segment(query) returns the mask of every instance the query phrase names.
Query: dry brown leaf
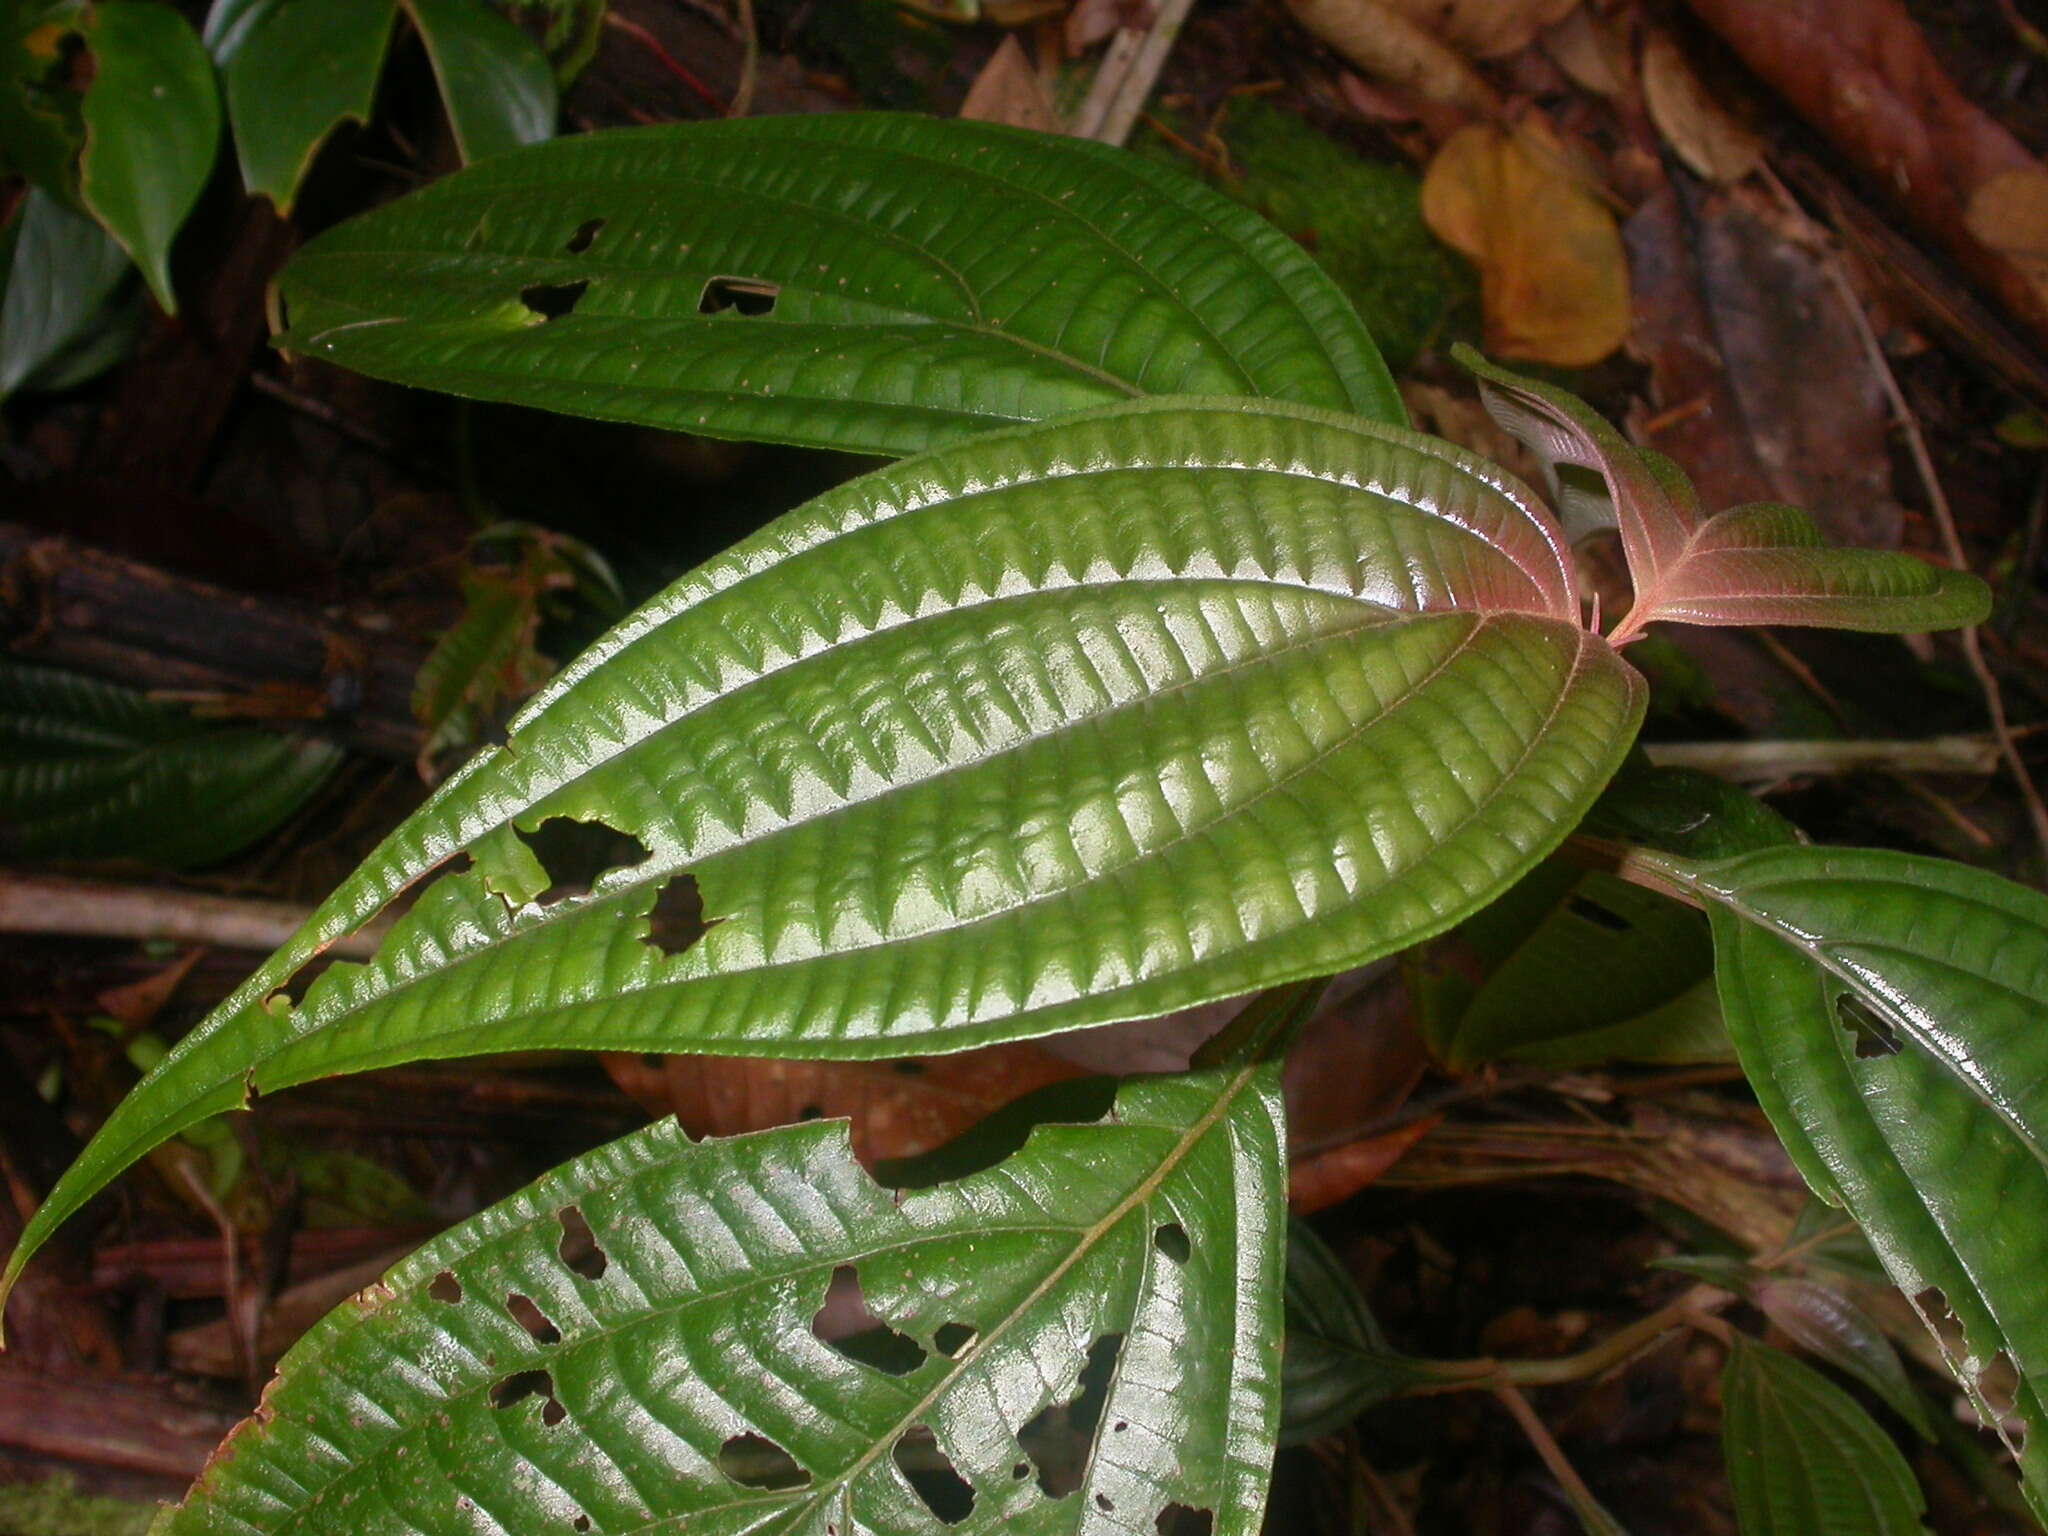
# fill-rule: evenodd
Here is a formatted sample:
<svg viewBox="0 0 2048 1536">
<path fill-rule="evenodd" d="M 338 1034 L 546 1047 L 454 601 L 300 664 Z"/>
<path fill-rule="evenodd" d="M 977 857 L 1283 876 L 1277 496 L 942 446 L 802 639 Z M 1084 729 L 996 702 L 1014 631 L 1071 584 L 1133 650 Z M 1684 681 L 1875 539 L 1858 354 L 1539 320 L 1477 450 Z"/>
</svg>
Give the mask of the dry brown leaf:
<svg viewBox="0 0 2048 1536">
<path fill-rule="evenodd" d="M 1383 0 L 1387 7 L 1465 55 L 1481 58 L 1499 58 L 1522 50 L 1545 28 L 1556 23 L 1577 8 L 1580 0 Z"/>
<path fill-rule="evenodd" d="M 997 1045 L 946 1056 L 889 1062 L 792 1061 L 690 1056 L 651 1058 L 611 1053 L 602 1060 L 616 1083 L 654 1114 L 673 1113 L 689 1133 L 700 1135 L 729 1135 L 820 1117 L 850 1117 L 854 1152 L 864 1164 L 915 1156 L 948 1142 L 1015 1098 L 1048 1084 L 1083 1075 L 1085 1070 L 1032 1044 Z"/>
<path fill-rule="evenodd" d="M 1289 1170 L 1289 1205 L 1295 1215 L 1305 1216 L 1333 1206 L 1377 1181 L 1417 1142 L 1443 1121 L 1440 1113 L 1396 1129 L 1326 1150 L 1295 1161 Z"/>
<path fill-rule="evenodd" d="M 2015 267 L 2048 303 L 2048 171 L 2037 166 L 2010 170 L 1991 177 L 1976 189 L 1968 201 L 1966 217 L 1970 232 Z"/>
<path fill-rule="evenodd" d="M 1091 47 L 1106 40 L 1122 27 L 1143 25 L 1142 2 L 1134 6 L 1133 0 L 1077 0 L 1064 20 L 1063 37 L 1064 47 L 1069 57 L 1076 57 Z"/>
<path fill-rule="evenodd" d="M 1764 147 L 1759 137 L 1715 101 L 1668 34 L 1655 31 L 1645 41 L 1642 56 L 1642 82 L 1647 111 L 1663 137 L 1688 167 L 1708 181 L 1724 184 L 1737 181 L 1753 172 L 1763 160 Z"/>
<path fill-rule="evenodd" d="M 1500 105 L 1493 90 L 1452 47 L 1381 0 L 1287 0 L 1288 6 L 1303 26 L 1365 73 L 1382 82 L 1397 85 L 1431 101 L 1455 105 L 1474 112 L 1491 113 Z"/>
<path fill-rule="evenodd" d="M 1051 133 L 1061 132 L 1061 125 L 1043 83 L 1015 35 L 1005 37 L 970 88 L 960 110 L 959 117 Z"/>
<path fill-rule="evenodd" d="M 1588 366 L 1607 356 L 1626 339 L 1631 319 L 1627 267 L 1617 227 L 1608 208 L 1568 171 L 1562 152 L 1527 127 L 1508 132 L 1490 124 L 1472 124 L 1458 131 L 1441 146 L 1425 174 L 1422 196 L 1424 217 L 1437 236 L 1468 256 L 1479 269 L 1487 351 L 1499 357 L 1571 367 Z"/>
<path fill-rule="evenodd" d="M 1590 9 L 1582 6 L 1569 12 L 1563 19 L 1545 31 L 1542 41 L 1544 53 L 1578 86 L 1599 96 L 1614 97 L 1626 90 L 1629 74 L 1626 46 L 1613 28 Z"/>
</svg>

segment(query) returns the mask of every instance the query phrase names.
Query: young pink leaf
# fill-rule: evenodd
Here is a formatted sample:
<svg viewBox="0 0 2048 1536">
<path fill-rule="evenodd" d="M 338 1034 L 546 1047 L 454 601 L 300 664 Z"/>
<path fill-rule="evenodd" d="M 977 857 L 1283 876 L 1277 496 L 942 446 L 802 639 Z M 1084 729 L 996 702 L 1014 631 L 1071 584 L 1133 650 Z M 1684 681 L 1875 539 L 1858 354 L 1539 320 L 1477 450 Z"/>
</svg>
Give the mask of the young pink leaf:
<svg viewBox="0 0 2048 1536">
<path fill-rule="evenodd" d="M 1567 502 L 1577 494 L 1554 475 L 1561 463 L 1598 473 L 1606 484 L 1635 589 L 1635 605 L 1609 637 L 1617 646 L 1637 637 L 1653 620 L 1713 625 L 1785 624 L 1890 632 L 1924 631 L 1979 623 L 1989 613 L 1990 592 L 1978 578 L 1892 552 L 1829 548 L 1803 510 L 1777 503 L 1750 503 L 1704 519 L 1688 477 L 1663 455 L 1631 445 L 1615 429 L 1569 392 L 1504 371 L 1468 348 L 1458 348 L 1459 361 L 1479 377 L 1489 414 L 1552 467 L 1553 489 Z"/>
</svg>

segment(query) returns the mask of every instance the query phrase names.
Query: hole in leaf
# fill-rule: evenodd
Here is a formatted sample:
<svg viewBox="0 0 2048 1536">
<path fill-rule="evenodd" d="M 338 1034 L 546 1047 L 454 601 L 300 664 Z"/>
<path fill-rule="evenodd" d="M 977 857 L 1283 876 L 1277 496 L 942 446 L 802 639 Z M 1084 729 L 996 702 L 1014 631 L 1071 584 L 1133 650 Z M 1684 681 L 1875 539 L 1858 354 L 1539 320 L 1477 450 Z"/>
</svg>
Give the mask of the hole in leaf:
<svg viewBox="0 0 2048 1536">
<path fill-rule="evenodd" d="M 637 838 L 603 824 L 552 816 L 532 831 L 516 833 L 545 871 L 550 883 L 533 900 L 545 907 L 569 898 L 587 895 L 608 874 L 640 865 L 652 856 L 648 848 Z"/>
<path fill-rule="evenodd" d="M 748 1432 L 731 1437 L 722 1445 L 715 1461 L 722 1474 L 739 1485 L 762 1490 L 778 1490 L 804 1486 L 810 1482 L 810 1475 L 789 1452 L 772 1440 L 758 1433 Z"/>
<path fill-rule="evenodd" d="M 709 315 L 730 311 L 746 317 L 764 316 L 772 312 L 780 292 L 780 285 L 762 280 L 736 277 L 714 277 L 707 281 L 699 300 L 698 312 Z"/>
<path fill-rule="evenodd" d="M 1099 1423 L 1124 1336 L 1110 1333 L 1094 1340 L 1077 1380 L 1074 1398 L 1064 1403 L 1050 1404 L 1033 1417 L 1019 1433 L 1019 1442 L 1037 1469 L 1038 1487 L 1048 1499 L 1060 1499 L 1077 1490 L 1083 1481 L 1090 1444 Z"/>
<path fill-rule="evenodd" d="M 665 955 L 674 956 L 687 950 L 722 919 L 709 921 L 704 918 L 702 898 L 695 877 L 686 871 L 666 880 L 657 894 L 649 916 L 648 942 Z"/>
<path fill-rule="evenodd" d="M 1902 1045 L 1896 1028 L 1878 1015 L 1858 998 L 1845 993 L 1834 1000 L 1837 1020 L 1856 1037 L 1855 1055 L 1861 1060 L 1897 1055 Z"/>
<path fill-rule="evenodd" d="M 601 1278 L 608 1267 L 608 1258 L 596 1240 L 587 1221 L 577 1206 L 572 1205 L 562 1208 L 557 1214 L 563 1233 L 558 1249 L 559 1258 L 571 1271 L 587 1279 L 594 1280 Z"/>
<path fill-rule="evenodd" d="M 1095 1496 L 1094 1502 L 1099 1509 L 1106 1513 L 1114 1513 L 1115 1506 L 1113 1502 L 1106 1494 L 1098 1492 Z"/>
<path fill-rule="evenodd" d="M 512 1318 L 539 1344 L 550 1345 L 560 1342 L 561 1334 L 535 1303 L 525 1295 L 514 1292 L 507 1295 L 505 1306 Z"/>
<path fill-rule="evenodd" d="M 458 1279 L 450 1271 L 444 1270 L 436 1274 L 427 1289 L 428 1296 L 435 1301 L 450 1304 L 459 1303 L 463 1298 L 463 1289 Z"/>
<path fill-rule="evenodd" d="M 1030 1460 L 1026 1459 L 1015 1464 L 1012 1469 L 1012 1477 L 1016 1480 L 1021 1480 L 1030 1475 L 1033 1464 Z"/>
<path fill-rule="evenodd" d="M 949 1359 L 956 1358 L 977 1336 L 978 1330 L 972 1325 L 955 1321 L 942 1324 L 933 1334 L 933 1346 L 936 1351 Z"/>
<path fill-rule="evenodd" d="M 567 253 L 574 254 L 581 254 L 589 249 L 597 236 L 606 225 L 607 220 L 603 218 L 591 218 L 580 224 L 564 246 Z"/>
<path fill-rule="evenodd" d="M 919 1426 L 900 1436 L 892 1450 L 892 1459 L 915 1493 L 937 1519 L 948 1525 L 958 1524 L 971 1514 L 975 1499 L 974 1489 L 959 1473 L 929 1431 Z"/>
<path fill-rule="evenodd" d="M 847 1358 L 892 1376 L 908 1375 L 927 1359 L 927 1353 L 916 1341 L 899 1332 L 868 1310 L 856 1268 L 843 1264 L 834 1270 L 824 1300 L 810 1323 L 812 1334 Z"/>
<path fill-rule="evenodd" d="M 523 306 L 547 322 L 572 314 L 589 286 L 588 279 L 560 284 L 535 284 L 522 289 L 519 296 Z"/>
<path fill-rule="evenodd" d="M 572 1523 L 572 1529 L 577 1532 L 587 1532 L 591 1527 L 591 1521 L 589 1515 L 578 1515 Z"/>
<path fill-rule="evenodd" d="M 1155 1524 L 1159 1536 L 1211 1536 L 1214 1523 L 1213 1513 L 1205 1508 L 1195 1508 L 1177 1503 L 1169 1503 L 1158 1515 Z"/>
<path fill-rule="evenodd" d="M 1154 1245 L 1160 1254 L 1176 1264 L 1185 1264 L 1191 1256 L 1191 1244 L 1183 1226 L 1176 1221 L 1159 1226 L 1154 1232 Z"/>
<path fill-rule="evenodd" d="M 1575 915 L 1597 926 L 1612 932 L 1625 933 L 1631 931 L 1633 925 L 1629 920 L 1599 903 L 1581 895 L 1572 895 L 1565 903 L 1566 908 Z"/>
<path fill-rule="evenodd" d="M 515 1373 L 499 1380 L 489 1390 L 489 1401 L 496 1410 L 510 1408 L 530 1397 L 537 1396 L 544 1398 L 542 1412 L 543 1422 L 551 1426 L 565 1417 L 565 1411 L 555 1398 L 551 1374 L 547 1370 L 534 1369 Z"/>
</svg>

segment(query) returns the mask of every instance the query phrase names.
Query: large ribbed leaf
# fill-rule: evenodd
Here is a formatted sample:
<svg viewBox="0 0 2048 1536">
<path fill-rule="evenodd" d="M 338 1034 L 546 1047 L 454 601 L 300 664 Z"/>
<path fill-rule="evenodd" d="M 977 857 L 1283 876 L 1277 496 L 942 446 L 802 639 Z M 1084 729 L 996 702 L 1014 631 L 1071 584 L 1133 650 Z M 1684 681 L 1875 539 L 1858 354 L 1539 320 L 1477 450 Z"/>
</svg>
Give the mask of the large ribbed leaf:
<svg viewBox="0 0 2048 1536">
<path fill-rule="evenodd" d="M 1758 1098 L 1816 1194 L 1846 1209 L 1860 1224 L 1891 1275 L 1933 1328 L 1951 1314 L 1963 1341 L 1951 1364 L 1990 1422 L 2003 1422 L 2009 1410 L 1986 1401 L 1986 1390 L 2003 1393 L 1999 1356 L 2018 1373 L 2009 1415 L 2025 1428 L 2017 1454 L 2031 1504 L 2048 1516 L 2048 1420 L 2041 1387 L 2048 1378 L 2048 1172 L 2041 1156 L 2048 1119 L 2048 896 L 1947 861 L 1867 850 L 1783 847 L 1706 865 L 1639 855 L 1644 866 L 1706 902 L 1713 925 L 1724 1015 Z"/>
<path fill-rule="evenodd" d="M 1778 1351 L 1734 1337 L 1723 1376 L 1724 1444 L 1731 1496 L 1742 1536 L 1920 1536 L 1925 1500 L 1898 1449 L 1853 1398 L 1817 1373 Z"/>
<path fill-rule="evenodd" d="M 463 395 L 682 430 L 896 455 L 912 453 L 988 428 L 1153 394 L 1258 395 L 1406 422 L 1389 375 L 1348 302 L 1308 256 L 1256 216 L 1177 172 L 1100 145 L 981 124 L 833 114 L 599 132 L 535 147 L 471 168 L 329 232 L 303 250 L 281 279 L 293 348 L 378 377 Z"/>
<path fill-rule="evenodd" d="M 167 1536 L 293 1531 L 358 1536 L 483 1532 L 769 1532 L 837 1536 L 1160 1530 L 1169 1505 L 1210 1512 L 1217 1535 L 1258 1532 L 1278 1415 L 1285 1158 L 1277 1062 L 1267 1057 L 1124 1086 L 1102 1124 L 1043 1126 L 1008 1160 L 960 1181 L 891 1194 L 855 1164 L 843 1120 L 692 1144 L 668 1121 L 583 1156 L 425 1247 L 313 1329 L 284 1359 L 259 1416 L 238 1430 L 169 1523 Z M 828 1341 L 853 1299 L 848 1282 L 888 1333 Z M 1255 1003 L 1283 1028 L 1301 997 Z"/>
<path fill-rule="evenodd" d="M 1578 624 L 1557 537 L 1514 484 L 1443 443 L 1314 411 L 1242 401 L 1142 403 L 975 440 L 850 481 L 681 580 L 559 674 L 513 723 L 508 742 L 460 771 L 124 1103 L 36 1219 L 22 1255 L 83 1198 L 164 1137 L 259 1090 L 412 1059 L 541 1046 L 867 1058 L 943 1051 L 1164 1011 L 1353 966 L 1437 932 L 1495 896 L 1561 839 L 1626 752 L 1643 704 L 1636 674 Z M 602 823 L 639 841 L 648 856 L 604 873 L 586 894 L 538 901 L 551 880 L 522 836 L 555 818 Z M 332 966 L 295 1003 L 282 991 L 308 959 L 452 860 L 394 927 L 371 964 Z M 698 900 L 709 929 L 699 937 L 669 914 Z"/>
</svg>

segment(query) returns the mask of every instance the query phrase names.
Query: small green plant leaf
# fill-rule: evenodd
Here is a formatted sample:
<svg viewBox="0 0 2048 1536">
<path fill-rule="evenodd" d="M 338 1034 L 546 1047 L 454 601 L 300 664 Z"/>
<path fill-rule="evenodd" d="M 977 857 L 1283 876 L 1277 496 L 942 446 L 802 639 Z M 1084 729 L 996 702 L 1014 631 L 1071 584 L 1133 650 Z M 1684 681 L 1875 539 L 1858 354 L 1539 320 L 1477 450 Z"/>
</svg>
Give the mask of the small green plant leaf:
<svg viewBox="0 0 2048 1536">
<path fill-rule="evenodd" d="M 1734 1335 L 1721 1384 L 1725 1416 L 1723 1438 L 1731 1494 L 1741 1536 L 1924 1536 L 1925 1499 L 1897 1447 L 1850 1396 L 1810 1368 L 1780 1352 Z"/>
<path fill-rule="evenodd" d="M 555 74 L 540 46 L 483 0 L 403 0 L 426 46 L 465 164 L 548 139 L 554 131 L 558 108 Z"/>
<path fill-rule="evenodd" d="M 1748 1290 L 1751 1300 L 1788 1338 L 1829 1365 L 1860 1381 L 1926 1440 L 1935 1437 L 1925 1398 L 1913 1387 L 1895 1349 L 1872 1317 L 1835 1287 L 1802 1277 L 1765 1274 Z"/>
<path fill-rule="evenodd" d="M 1366 1302 L 1340 1261 L 1304 1221 L 1289 1222 L 1284 1290 L 1286 1333 L 1281 1384 L 1280 1445 L 1294 1445 L 1338 1431 L 1367 1409 L 1421 1385 L 1444 1380 L 1445 1366 L 1399 1353 L 1388 1344 Z"/>
<path fill-rule="evenodd" d="M 63 79 L 60 40 L 78 29 L 81 0 L 18 0 L 0 10 L 0 176 L 20 174 L 34 187 L 68 204 L 76 200 L 76 156 L 83 134 L 78 108 L 79 94 Z"/>
<path fill-rule="evenodd" d="M 0 852 L 15 858 L 132 861 L 181 869 L 216 862 L 270 832 L 307 801 L 340 762 L 340 750 L 324 742 L 251 728 L 207 724 L 129 690 L 50 669 L 0 662 Z"/>
<path fill-rule="evenodd" d="M 102 338 L 126 339 L 125 310 L 114 298 L 131 264 L 122 249 L 98 224 L 36 187 L 25 195 L 16 225 L 0 308 L 0 399 L 22 389 L 66 387 L 82 380 L 93 362 L 111 363 Z"/>
<path fill-rule="evenodd" d="M 1594 472 L 1604 480 L 1635 587 L 1635 606 L 1612 635 L 1622 645 L 1657 620 L 1704 625 L 1786 624 L 1900 633 L 1978 624 L 1990 613 L 1990 590 L 1978 578 L 1895 553 L 1826 547 L 1805 511 L 1779 503 L 1754 503 L 1704 518 L 1690 480 L 1670 460 L 1652 450 L 1638 449 L 1582 402 L 1561 389 L 1510 373 L 1462 347 L 1459 360 L 1482 379 L 1482 393 L 1497 422 L 1550 464 Z M 1582 493 L 1561 479 L 1558 484 L 1568 526 Z"/>
<path fill-rule="evenodd" d="M 856 1165 L 844 1121 L 823 1121 L 694 1145 L 668 1121 L 585 1155 L 434 1241 L 319 1324 L 284 1357 L 260 1413 L 231 1438 L 167 1526 L 167 1536 L 286 1529 L 340 1533 L 512 1531 L 775 1530 L 885 1535 L 1153 1528 L 1170 1504 L 1211 1512 L 1217 1535 L 1259 1531 L 1278 1415 L 1285 1156 L 1276 1060 L 1254 1059 L 1124 1085 L 1104 1122 L 1040 1127 L 1008 1160 L 953 1182 L 891 1193 Z M 864 1334 L 833 1322 L 867 1317 Z"/>
<path fill-rule="evenodd" d="M 1386 368 L 1348 303 L 1305 253 L 1254 215 L 1177 172 L 1103 146 L 987 125 L 849 113 L 678 125 L 573 136 L 475 166 L 328 232 L 302 251 L 280 279 L 292 348 L 371 375 L 461 395 L 688 431 L 900 456 L 984 430 L 1149 394 L 1258 395 L 1406 422 Z"/>
<path fill-rule="evenodd" d="M 1579 624 L 1555 530 L 1514 483 L 1445 443 L 1321 412 L 1242 400 L 1141 402 L 973 440 L 848 482 L 685 577 L 559 673 L 512 722 L 508 740 L 451 777 L 257 974 L 128 1098 L 38 1216 L 17 1262 L 81 1199 L 181 1125 L 291 1083 L 408 1060 L 542 1046 L 870 1059 L 955 1049 L 1160 1012 L 1347 968 L 1437 933 L 1495 896 L 1558 843 L 1626 753 L 1644 705 L 1638 677 Z M 599 823 L 647 850 L 565 895 L 526 838 L 551 821 Z M 331 966 L 295 1004 L 284 991 L 307 960 L 436 872 L 370 964 Z"/>
<path fill-rule="evenodd" d="M 130 254 L 166 313 L 177 312 L 168 266 L 172 242 L 211 174 L 220 134 L 221 112 L 213 69 L 198 37 L 174 7 L 147 0 L 102 0 L 92 8 L 88 35 L 96 74 L 82 106 L 86 136 L 82 153 L 80 191 L 86 206 Z"/>
<path fill-rule="evenodd" d="M 318 149 L 344 120 L 368 121 L 391 32 L 398 0 L 215 0 L 204 27 L 204 42 L 219 67 L 226 92 L 228 113 L 245 183 L 251 193 L 269 197 L 282 213 L 289 213 L 300 184 Z"/>
<path fill-rule="evenodd" d="M 2014 1447 L 2030 1503 L 2048 1515 L 2048 1422 L 2040 1389 L 2048 1369 L 2048 1291 L 2040 1283 L 2048 1218 L 2048 1171 L 2040 1153 L 2048 1123 L 2048 1043 L 2038 1025 L 2048 1006 L 2048 897 L 1977 870 L 1940 860 L 1869 850 L 1784 848 L 1698 866 L 1656 855 L 1637 855 L 1646 868 L 1704 901 L 1712 920 L 1724 1013 L 1743 1067 L 1781 1139 L 1815 1192 L 1857 1219 L 1888 1272 L 1926 1320 L 1986 1423 L 2020 1422 L 2025 1441 Z M 2010 1405 L 1989 1401 L 1985 1377 L 2001 1355 L 2018 1376 Z M 1962 1333 L 1959 1353 L 1938 1325 L 1951 1315 Z"/>
</svg>

